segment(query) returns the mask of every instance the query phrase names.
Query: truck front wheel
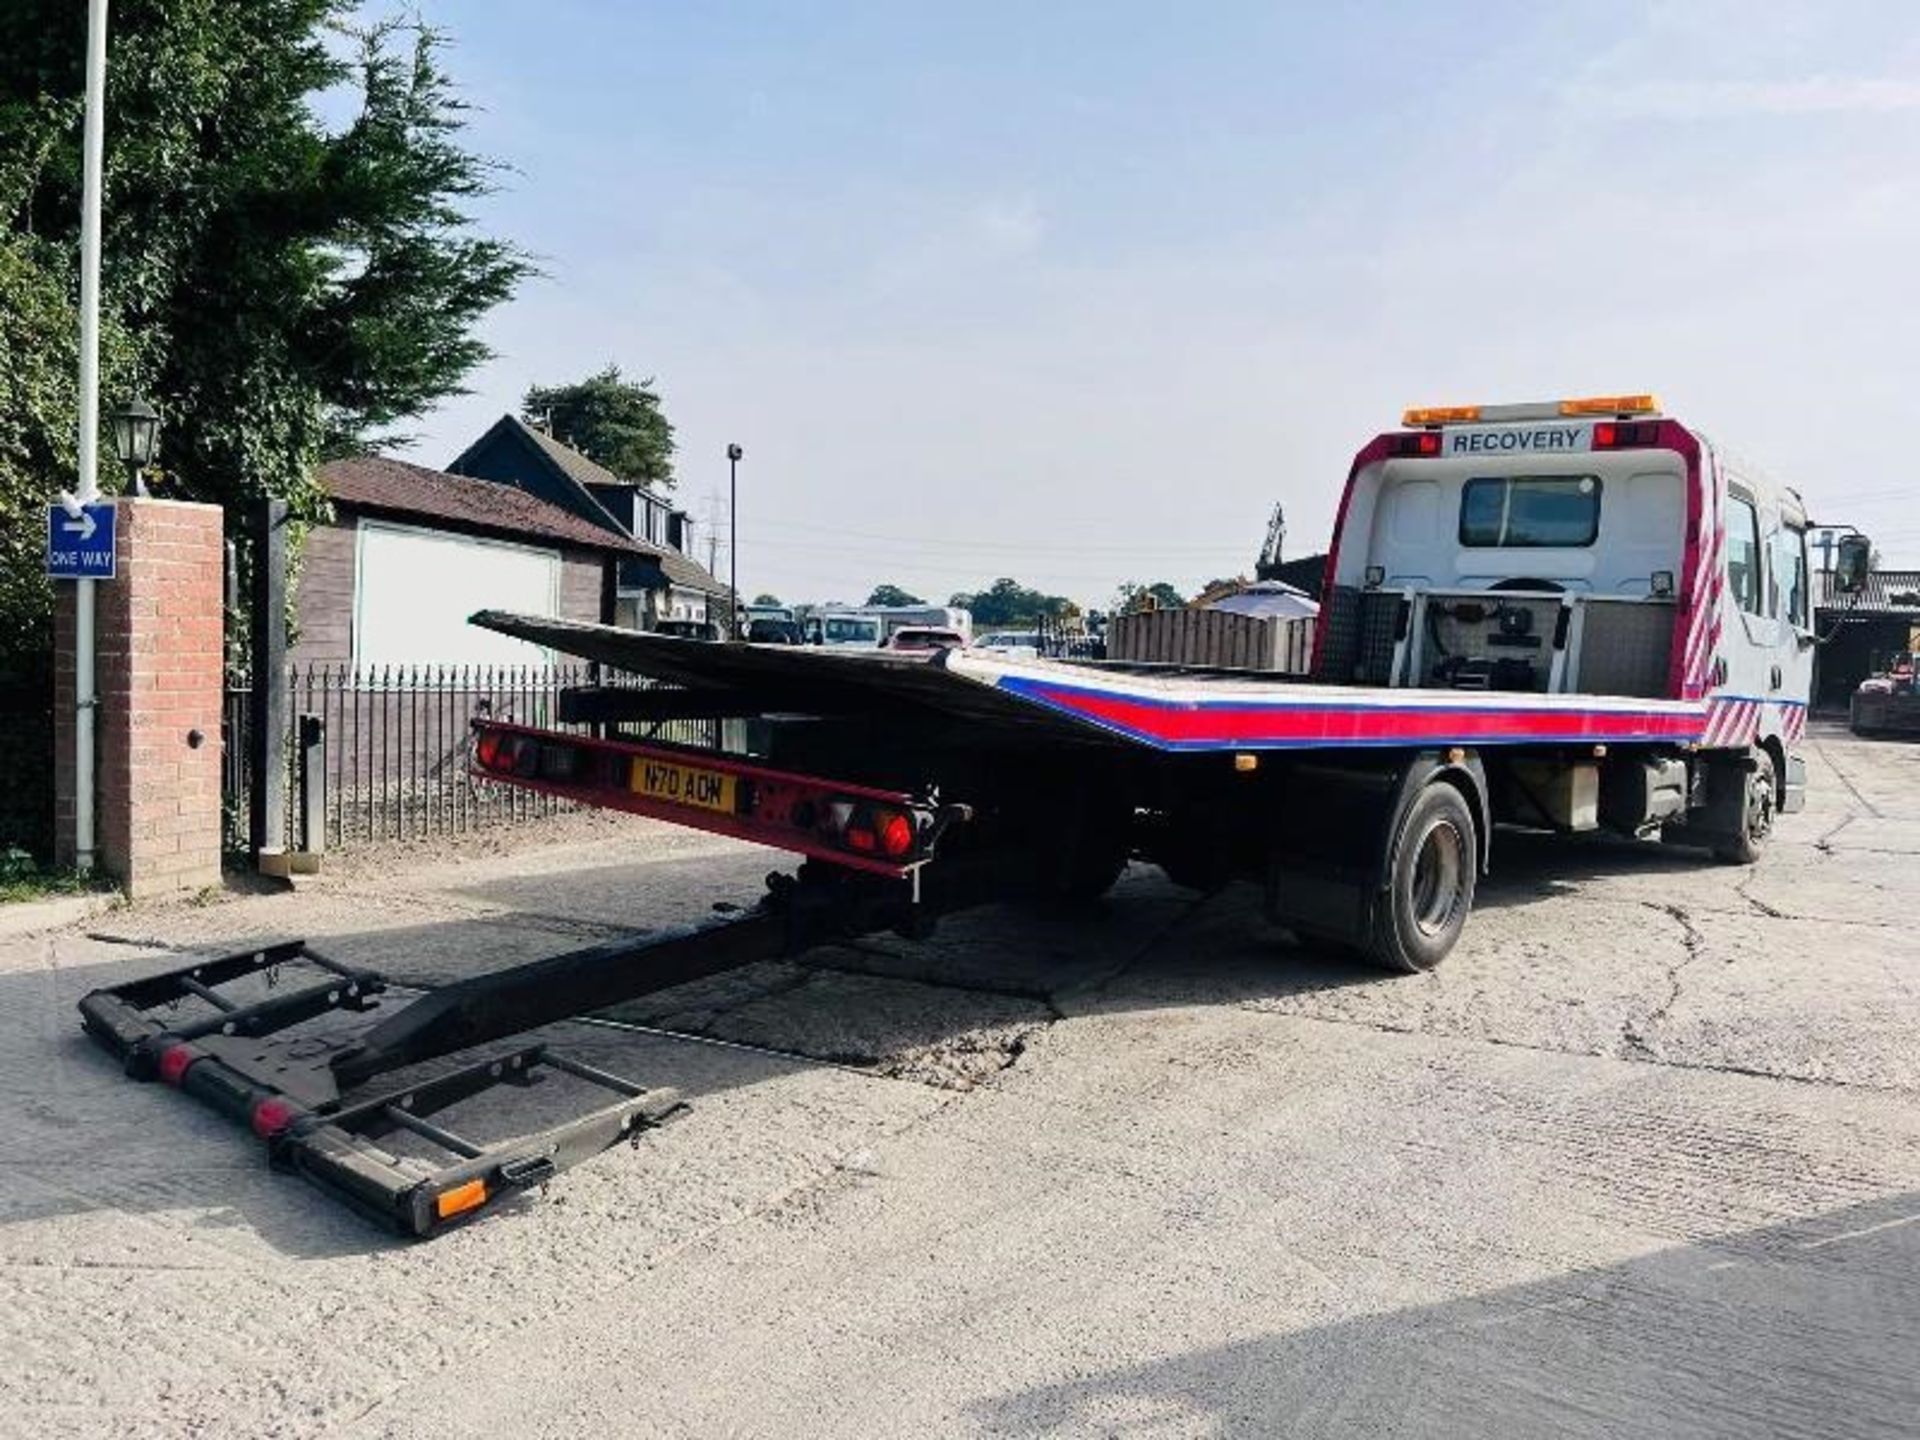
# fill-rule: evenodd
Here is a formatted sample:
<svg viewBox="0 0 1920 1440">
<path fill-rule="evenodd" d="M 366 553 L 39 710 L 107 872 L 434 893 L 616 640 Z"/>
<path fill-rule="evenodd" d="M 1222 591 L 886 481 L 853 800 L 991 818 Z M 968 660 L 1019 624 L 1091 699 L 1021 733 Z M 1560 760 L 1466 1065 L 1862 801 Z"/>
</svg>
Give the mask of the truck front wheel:
<svg viewBox="0 0 1920 1440">
<path fill-rule="evenodd" d="M 1715 856 L 1728 863 L 1751 864 L 1757 861 L 1771 834 L 1777 809 L 1775 769 L 1771 756 L 1762 748 L 1742 763 L 1740 776 L 1741 796 L 1734 831 L 1716 839 L 1712 848 Z"/>
<path fill-rule="evenodd" d="M 1478 849 L 1473 813 L 1460 791 L 1449 782 L 1436 781 L 1428 785 L 1405 811 L 1393 840 L 1386 889 L 1376 897 L 1365 952 L 1372 961 L 1391 970 L 1414 974 L 1434 968 L 1450 952 L 1463 927 L 1475 893 Z"/>
</svg>

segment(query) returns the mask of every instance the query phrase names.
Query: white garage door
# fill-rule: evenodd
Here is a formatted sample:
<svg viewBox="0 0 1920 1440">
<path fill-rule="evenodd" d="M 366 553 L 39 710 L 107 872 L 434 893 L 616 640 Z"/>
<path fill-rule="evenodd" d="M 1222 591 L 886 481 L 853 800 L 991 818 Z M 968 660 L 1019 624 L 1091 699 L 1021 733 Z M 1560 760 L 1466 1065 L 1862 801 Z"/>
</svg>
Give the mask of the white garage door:
<svg viewBox="0 0 1920 1440">
<path fill-rule="evenodd" d="M 549 663 L 549 653 L 536 646 L 466 624 L 473 611 L 490 608 L 543 616 L 558 615 L 561 557 L 554 551 L 364 520 L 358 528 L 354 661 L 361 668 L 394 665 L 488 665 L 541 666 Z"/>
</svg>

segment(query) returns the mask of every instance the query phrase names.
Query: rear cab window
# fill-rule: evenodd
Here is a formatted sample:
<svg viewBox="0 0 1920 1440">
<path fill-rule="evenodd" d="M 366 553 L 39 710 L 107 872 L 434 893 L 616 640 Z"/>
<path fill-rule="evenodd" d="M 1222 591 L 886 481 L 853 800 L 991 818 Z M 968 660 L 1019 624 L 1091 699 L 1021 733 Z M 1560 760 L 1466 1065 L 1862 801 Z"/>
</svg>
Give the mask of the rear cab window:
<svg viewBox="0 0 1920 1440">
<path fill-rule="evenodd" d="M 1603 485 L 1597 475 L 1576 476 L 1519 476 L 1471 478 L 1463 486 L 1459 523 L 1459 543 L 1474 548 L 1579 548 L 1591 546 L 1597 538 Z"/>
</svg>

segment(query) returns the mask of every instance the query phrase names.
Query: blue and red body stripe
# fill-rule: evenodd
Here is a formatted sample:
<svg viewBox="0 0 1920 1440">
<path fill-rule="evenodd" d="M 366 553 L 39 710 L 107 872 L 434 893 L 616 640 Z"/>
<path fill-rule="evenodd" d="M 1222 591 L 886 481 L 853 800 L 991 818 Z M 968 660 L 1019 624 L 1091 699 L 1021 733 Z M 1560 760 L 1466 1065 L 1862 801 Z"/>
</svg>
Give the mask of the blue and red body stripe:
<svg viewBox="0 0 1920 1440">
<path fill-rule="evenodd" d="M 1042 706 L 1155 748 L 1188 751 L 1374 746 L 1573 744 L 1642 742 L 1697 743 L 1706 728 L 1704 705 L 1530 706 L 1510 699 L 1440 704 L 1394 703 L 1364 697 L 1341 698 L 1336 690 L 1314 696 L 1308 686 L 1272 700 L 1243 697 L 1195 698 L 1145 695 L 1010 674 L 999 677 L 998 687 Z"/>
</svg>

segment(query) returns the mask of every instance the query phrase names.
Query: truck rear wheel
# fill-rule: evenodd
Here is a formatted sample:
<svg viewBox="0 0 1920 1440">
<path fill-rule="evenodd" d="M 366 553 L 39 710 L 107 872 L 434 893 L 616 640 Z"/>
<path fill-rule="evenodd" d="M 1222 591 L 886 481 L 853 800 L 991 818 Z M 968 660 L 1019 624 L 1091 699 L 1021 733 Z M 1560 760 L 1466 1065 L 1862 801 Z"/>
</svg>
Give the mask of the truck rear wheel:
<svg viewBox="0 0 1920 1440">
<path fill-rule="evenodd" d="M 1394 838 L 1385 891 L 1376 897 L 1365 952 L 1369 959 L 1387 969 L 1404 973 L 1424 972 L 1439 964 L 1453 948 L 1471 908 L 1477 875 L 1478 844 L 1472 810 L 1454 785 L 1438 780 L 1428 785 L 1405 811 Z"/>
<path fill-rule="evenodd" d="M 1716 839 L 1712 850 L 1716 857 L 1729 863 L 1750 864 L 1757 861 L 1771 834 L 1777 809 L 1774 763 L 1766 750 L 1759 750 L 1746 763 L 1736 831 Z"/>
</svg>

